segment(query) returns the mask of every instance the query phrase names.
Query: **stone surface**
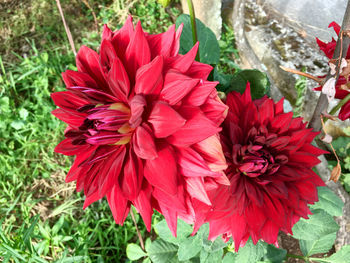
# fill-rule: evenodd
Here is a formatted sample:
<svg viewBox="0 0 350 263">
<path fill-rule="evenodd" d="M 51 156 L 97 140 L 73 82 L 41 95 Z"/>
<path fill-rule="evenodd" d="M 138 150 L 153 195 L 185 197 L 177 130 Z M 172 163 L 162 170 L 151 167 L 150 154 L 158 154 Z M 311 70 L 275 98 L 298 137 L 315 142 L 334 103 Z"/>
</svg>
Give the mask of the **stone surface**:
<svg viewBox="0 0 350 263">
<path fill-rule="evenodd" d="M 221 0 L 192 0 L 194 6 L 196 18 L 200 20 L 215 33 L 215 34 L 218 40 L 219 39 L 221 35 L 222 24 L 221 11 L 221 4 L 222 6 Z M 187 0 L 181 0 L 182 7 L 184 13 L 189 14 Z"/>
<path fill-rule="evenodd" d="M 333 30 L 328 30 L 328 26 L 330 22 L 335 21 L 340 25 L 346 8 L 347 0 L 265 0 L 260 2 L 267 8 L 275 11 L 282 15 L 284 19 L 288 19 L 290 24 L 302 28 L 311 39 L 314 39 L 317 35 L 320 39 L 329 40 L 334 36 Z"/>
</svg>

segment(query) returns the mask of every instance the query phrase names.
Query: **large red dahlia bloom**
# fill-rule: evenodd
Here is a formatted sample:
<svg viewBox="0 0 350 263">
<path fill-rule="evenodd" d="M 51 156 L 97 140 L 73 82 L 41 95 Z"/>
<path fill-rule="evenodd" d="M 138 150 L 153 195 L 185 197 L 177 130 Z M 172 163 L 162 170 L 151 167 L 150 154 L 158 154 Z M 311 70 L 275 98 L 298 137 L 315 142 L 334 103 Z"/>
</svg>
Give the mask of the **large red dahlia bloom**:
<svg viewBox="0 0 350 263">
<path fill-rule="evenodd" d="M 178 215 L 190 221 L 192 217 L 192 200 L 196 199 L 210 204 L 203 187 L 216 187 L 218 183 L 225 183 L 225 177 L 222 171 L 227 168 L 217 133 L 228 108 L 219 100 L 215 87 L 217 83 L 206 80 L 213 67 L 194 61 L 198 44 L 185 55 L 179 55 L 179 39 L 182 27 L 175 31 L 175 26 L 171 26 L 167 32 L 155 35 L 144 33 L 139 22 L 134 29 L 130 16 L 126 23 L 120 30 L 113 32 L 105 25 L 99 54 L 84 45 L 77 54 L 76 62 L 78 71 L 68 70 L 62 75 L 68 91 L 52 93 L 52 99 L 59 108 L 53 111 L 54 115 L 68 124 L 65 134 L 66 138 L 56 147 L 55 151 L 66 155 L 76 155 L 76 159 L 67 176 L 66 181 L 76 181 L 77 191 L 83 190 L 86 197 L 84 207 L 106 196 L 116 222 L 123 224 L 132 203 L 139 212 L 149 230 L 151 226 L 151 218 L 154 207 L 164 215 L 172 231 L 176 234 L 176 224 Z"/>
<path fill-rule="evenodd" d="M 350 90 L 345 86 L 350 80 L 349 81 L 349 76 L 339 76 L 339 78 L 337 82 L 336 81 L 335 90 L 336 88 L 335 98 L 340 99 L 344 99 L 349 93 L 350 95 Z M 332 59 L 335 51 L 336 43 L 336 39 L 332 38 L 331 42 L 326 43 L 316 38 L 317 43 L 319 47 L 325 54 L 329 59 Z M 349 101 L 343 105 L 338 115 L 339 119 L 344 120 L 350 118 L 350 101 Z M 341 27 L 335 22 L 329 23 L 329 27 L 333 27 L 335 33 L 339 36 L 340 31 Z M 350 59 L 350 49 L 348 49 L 346 57 L 347 61 L 348 60 Z M 314 89 L 320 91 L 322 90 L 322 86 L 321 86 Z"/>
<path fill-rule="evenodd" d="M 214 238 L 222 234 L 224 238 L 233 237 L 236 250 L 241 246 L 243 246 L 250 236 L 255 244 L 261 239 L 269 243 L 276 243 L 279 230 L 292 234 L 292 226 L 302 217 L 306 218 L 310 212 L 308 204 L 316 202 L 318 198 L 316 187 L 325 185 L 318 175 L 313 172 L 311 168 L 319 162 L 317 156 L 326 152 L 310 144 L 317 133 L 306 127 L 301 118 L 292 118 L 293 112 L 283 113 L 283 99 L 275 104 L 271 98 L 265 97 L 252 101 L 249 84 L 243 96 L 236 92 L 228 94 L 226 103 L 229 107 L 228 116 L 224 122 L 221 137 L 224 152 L 228 165 L 226 174 L 230 181 L 230 186 L 221 186 L 217 189 L 208 191 L 209 198 L 212 203 L 212 207 L 207 206 L 205 212 L 205 205 L 198 203 L 194 205 L 197 214 L 195 230 L 204 222 L 210 222 L 210 229 L 209 238 Z"/>
</svg>

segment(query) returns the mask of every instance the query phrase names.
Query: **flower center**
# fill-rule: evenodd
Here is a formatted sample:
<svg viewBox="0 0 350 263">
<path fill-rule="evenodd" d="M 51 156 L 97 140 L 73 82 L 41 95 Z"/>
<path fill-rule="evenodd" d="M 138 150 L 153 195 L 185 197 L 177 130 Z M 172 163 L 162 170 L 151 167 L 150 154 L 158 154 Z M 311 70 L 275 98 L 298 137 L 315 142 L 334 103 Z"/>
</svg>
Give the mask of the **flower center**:
<svg viewBox="0 0 350 263">
<path fill-rule="evenodd" d="M 72 144 L 83 144 L 87 143 L 97 145 L 122 145 L 130 142 L 134 128 L 130 127 L 129 120 L 131 115 L 130 112 L 130 108 L 123 103 L 115 103 L 107 105 L 98 105 L 94 107 L 87 107 L 80 111 L 88 114 L 82 125 L 80 125 L 78 130 L 71 130 L 66 132 L 65 137 L 73 137 Z"/>
</svg>

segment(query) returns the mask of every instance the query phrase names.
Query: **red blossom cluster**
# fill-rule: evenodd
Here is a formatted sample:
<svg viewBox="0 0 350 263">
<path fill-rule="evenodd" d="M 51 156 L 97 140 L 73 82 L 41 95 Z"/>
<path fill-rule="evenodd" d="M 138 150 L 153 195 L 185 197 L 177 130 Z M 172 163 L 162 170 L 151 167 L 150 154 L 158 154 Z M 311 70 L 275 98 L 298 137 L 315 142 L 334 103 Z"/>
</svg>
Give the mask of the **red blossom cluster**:
<svg viewBox="0 0 350 263">
<path fill-rule="evenodd" d="M 123 224 L 132 204 L 137 209 L 150 231 L 153 208 L 163 214 L 172 232 L 176 234 L 177 219 L 181 218 L 195 226 L 195 232 L 203 223 L 210 222 L 210 239 L 222 235 L 226 238 L 232 236 L 237 248 L 251 237 L 255 244 L 260 238 L 269 243 L 276 243 L 279 229 L 290 234 L 292 227 L 300 217 L 306 217 L 310 212 L 307 205 L 318 200 L 316 187 L 324 184 L 311 168 L 319 162 L 317 158 L 323 151 L 310 144 L 317 134 L 306 127 L 301 118 L 292 118 L 292 113 L 283 113 L 283 101 L 276 103 L 266 97 L 253 101 L 250 96 L 249 85 L 243 96 L 234 91 L 227 96 L 226 105 L 218 98 L 215 86 L 219 83 L 206 80 L 213 67 L 195 61 L 198 43 L 185 55 L 179 55 L 179 42 L 182 26 L 176 31 L 172 25 L 167 32 L 154 35 L 145 33 L 139 23 L 134 27 L 130 16 L 121 29 L 113 32 L 105 25 L 99 53 L 83 46 L 76 57 L 77 71 L 68 70 L 62 74 L 67 90 L 52 94 L 52 99 L 59 108 L 52 111 L 55 116 L 68 124 L 63 141 L 56 147 L 55 151 L 67 155 L 75 155 L 75 161 L 67 175 L 66 182 L 76 181 L 77 192 L 83 190 L 86 197 L 84 207 L 106 196 L 116 223 Z"/>
<path fill-rule="evenodd" d="M 350 87 L 346 84 L 350 84 L 349 74 L 344 74 L 343 75 L 341 71 L 339 78 L 335 84 L 335 95 L 334 97 L 341 100 L 345 98 L 346 96 L 350 94 Z M 336 59 L 333 63 L 333 56 L 335 51 L 336 43 L 336 39 L 332 38 L 331 42 L 326 43 L 317 38 L 316 39 L 319 49 L 323 51 L 330 61 L 331 64 L 340 62 Z M 340 120 L 345 120 L 350 118 L 350 100 L 342 106 L 338 116 Z M 329 23 L 329 27 L 333 27 L 335 33 L 339 36 L 341 28 L 336 22 Z M 348 49 L 345 59 L 350 61 L 350 49 Z M 315 88 L 315 90 L 322 91 L 322 86 Z M 325 76 L 320 77 L 324 78 Z"/>
</svg>

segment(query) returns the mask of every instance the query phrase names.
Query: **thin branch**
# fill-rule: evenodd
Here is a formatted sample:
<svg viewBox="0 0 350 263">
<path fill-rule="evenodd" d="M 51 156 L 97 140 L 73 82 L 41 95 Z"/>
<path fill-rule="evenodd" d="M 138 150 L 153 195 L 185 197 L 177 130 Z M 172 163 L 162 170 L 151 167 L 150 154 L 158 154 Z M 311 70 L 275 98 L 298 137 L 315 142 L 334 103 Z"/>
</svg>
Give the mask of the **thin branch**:
<svg viewBox="0 0 350 263">
<path fill-rule="evenodd" d="M 306 77 L 315 81 L 320 84 L 322 84 L 324 80 L 319 78 L 304 72 L 297 70 L 281 66 L 280 67 L 281 69 L 287 72 L 288 72 L 302 76 Z"/>
<path fill-rule="evenodd" d="M 72 35 L 69 28 L 66 23 L 63 12 L 60 2 L 60 0 L 56 0 L 57 6 L 59 10 L 64 26 L 69 42 L 72 50 L 75 56 L 77 55 L 74 43 L 72 36 Z"/>
<path fill-rule="evenodd" d="M 344 32 L 348 32 L 350 29 L 350 1 L 348 1 L 347 7 L 344 16 L 340 33 L 341 35 L 338 36 L 336 47 L 333 55 L 333 59 L 341 59 L 346 56 L 350 41 L 348 34 L 344 34 Z M 318 102 L 316 106 L 312 117 L 308 126 L 316 131 L 321 131 L 321 123 L 320 119 L 321 113 L 327 110 L 328 106 L 328 99 L 326 94 L 321 93 Z M 329 70 L 326 78 L 324 83 L 326 83 L 329 78 L 334 77 Z M 339 77 L 339 68 L 340 64 L 338 63 L 337 67 L 336 82 Z"/>
<path fill-rule="evenodd" d="M 141 248 L 145 251 L 145 247 L 144 244 L 139 228 L 138 228 L 134 213 L 133 208 L 130 209 L 130 214 L 132 219 L 137 232 L 138 238 L 139 239 Z"/>
<path fill-rule="evenodd" d="M 88 8 L 91 12 L 93 16 L 94 19 L 95 29 L 97 32 L 99 31 L 98 22 L 96 15 L 94 11 L 90 5 L 88 1 L 89 0 L 82 0 L 82 1 Z"/>
<path fill-rule="evenodd" d="M 192 0 L 187 0 L 187 2 L 189 10 L 190 17 L 191 21 L 192 29 L 193 45 L 195 45 L 198 41 L 197 29 L 196 25 L 196 21 L 195 12 Z M 196 55 L 196 60 L 199 61 L 200 61 L 199 48 Z"/>
</svg>

